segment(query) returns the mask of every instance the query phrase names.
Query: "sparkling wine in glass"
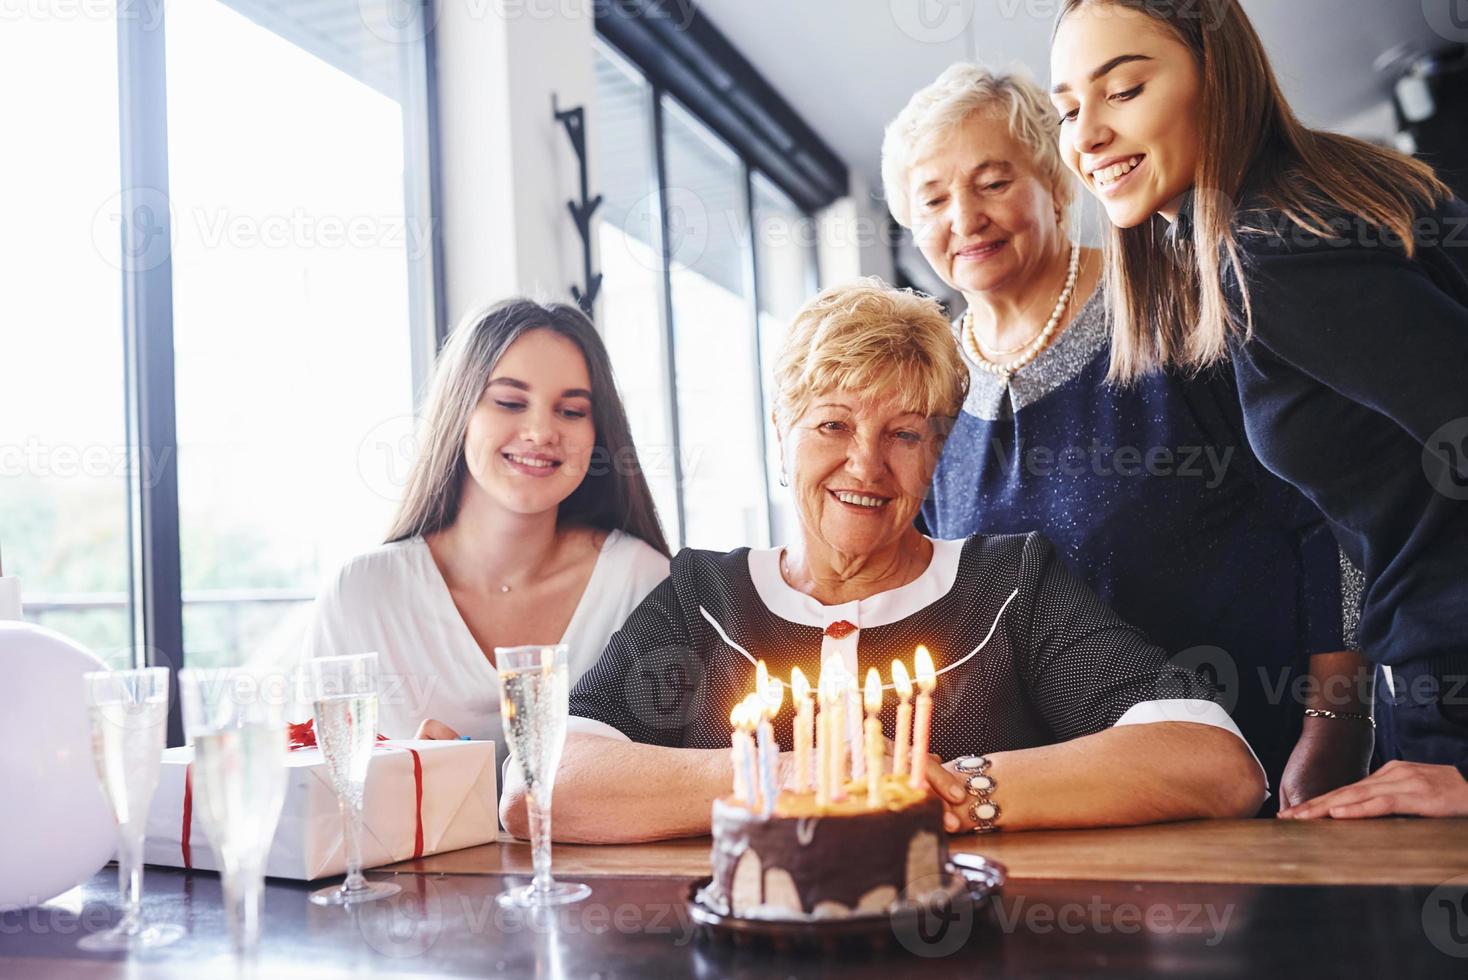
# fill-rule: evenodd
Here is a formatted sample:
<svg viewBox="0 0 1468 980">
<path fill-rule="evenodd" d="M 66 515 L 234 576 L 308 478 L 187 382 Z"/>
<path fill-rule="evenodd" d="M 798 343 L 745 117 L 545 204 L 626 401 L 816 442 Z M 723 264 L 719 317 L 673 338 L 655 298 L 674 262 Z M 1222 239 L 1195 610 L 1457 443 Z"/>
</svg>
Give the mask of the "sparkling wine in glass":
<svg viewBox="0 0 1468 980">
<path fill-rule="evenodd" d="M 531 884 L 502 893 L 498 900 L 502 905 L 529 907 L 561 905 L 586 899 L 592 892 L 586 884 L 556 882 L 551 873 L 551 807 L 555 776 L 564 747 L 569 709 L 568 648 L 564 645 L 495 648 L 503 727 L 509 752 L 524 781 L 531 836 L 534 873 Z"/>
<path fill-rule="evenodd" d="M 227 922 L 233 948 L 240 955 L 252 955 L 258 947 L 263 906 L 265 866 L 285 796 L 288 748 L 283 699 L 272 695 L 272 690 L 289 690 L 288 685 L 268 685 L 261 675 L 244 669 L 184 670 L 179 675 L 185 732 L 194 749 L 193 797 L 220 870 Z"/>
<path fill-rule="evenodd" d="M 122 919 L 114 928 L 85 936 L 77 945 L 87 951 L 137 950 L 165 945 L 178 939 L 184 931 L 176 925 L 146 925 L 141 915 L 143 846 L 148 811 L 159 780 L 168 711 L 168 669 L 163 666 L 131 670 L 90 672 L 84 675 L 84 687 L 89 713 L 94 760 L 102 789 L 119 827 L 118 872 Z"/>
<path fill-rule="evenodd" d="M 307 661 L 317 741 L 324 757 L 343 820 L 348 873 L 342 885 L 323 888 L 310 894 L 311 902 L 324 905 L 345 904 L 388 898 L 401 892 L 401 886 L 390 882 L 369 882 L 362 873 L 361 844 L 366 774 L 376 737 L 378 700 L 377 689 L 377 653 L 312 659 Z"/>
</svg>

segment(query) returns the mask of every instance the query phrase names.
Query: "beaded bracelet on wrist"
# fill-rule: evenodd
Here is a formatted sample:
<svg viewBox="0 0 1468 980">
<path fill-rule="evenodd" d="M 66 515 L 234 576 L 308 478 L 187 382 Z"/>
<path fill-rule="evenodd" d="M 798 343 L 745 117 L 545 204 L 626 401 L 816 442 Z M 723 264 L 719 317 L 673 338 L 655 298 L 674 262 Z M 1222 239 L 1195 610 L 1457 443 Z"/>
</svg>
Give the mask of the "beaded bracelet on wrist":
<svg viewBox="0 0 1468 980">
<path fill-rule="evenodd" d="M 991 796 L 998 783 L 987 771 L 991 764 L 989 758 L 982 756 L 970 756 L 956 760 L 955 767 L 965 778 L 966 789 L 972 799 L 968 811 L 969 817 L 975 823 L 974 832 L 979 833 L 989 833 L 999 830 L 997 825 L 1002 812 Z"/>
</svg>

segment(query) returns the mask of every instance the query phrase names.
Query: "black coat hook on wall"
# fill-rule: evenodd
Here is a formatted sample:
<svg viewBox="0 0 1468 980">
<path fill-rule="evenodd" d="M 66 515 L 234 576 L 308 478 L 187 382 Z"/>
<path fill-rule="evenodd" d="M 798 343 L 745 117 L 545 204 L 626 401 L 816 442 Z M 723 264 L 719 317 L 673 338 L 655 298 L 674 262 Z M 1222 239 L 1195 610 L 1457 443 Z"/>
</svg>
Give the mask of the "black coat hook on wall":
<svg viewBox="0 0 1468 980">
<path fill-rule="evenodd" d="M 587 317 L 593 317 L 594 305 L 602 283 L 602 274 L 593 270 L 593 253 L 591 235 L 591 219 L 604 198 L 600 195 L 589 199 L 589 168 L 586 146 L 584 107 L 579 106 L 568 110 L 560 110 L 557 97 L 553 93 L 553 111 L 555 118 L 565 129 L 578 159 L 580 170 L 579 181 L 580 199 L 567 202 L 582 243 L 583 257 L 584 290 L 575 284 L 571 286 L 571 294 Z"/>
</svg>

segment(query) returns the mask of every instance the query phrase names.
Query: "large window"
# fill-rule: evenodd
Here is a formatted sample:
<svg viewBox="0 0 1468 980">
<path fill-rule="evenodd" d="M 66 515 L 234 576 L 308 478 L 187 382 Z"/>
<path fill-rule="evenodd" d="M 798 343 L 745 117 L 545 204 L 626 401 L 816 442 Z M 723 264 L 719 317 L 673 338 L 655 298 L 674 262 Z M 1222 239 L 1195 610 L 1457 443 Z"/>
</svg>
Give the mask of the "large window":
<svg viewBox="0 0 1468 980">
<path fill-rule="evenodd" d="M 121 317 L 119 229 L 108 217 L 119 196 L 117 38 L 109 6 L 77 7 L 77 16 L 7 20 L 0 35 L 0 132 L 5 133 L 5 179 L 0 182 L 0 208 L 8 232 L 0 235 L 0 266 L 8 271 L 0 297 L 0 561 L 6 574 L 21 576 L 29 619 L 69 634 L 115 664 L 126 664 L 131 656 L 128 525 L 128 466 Z"/>
<path fill-rule="evenodd" d="M 359 451 L 374 429 L 413 413 L 409 303 L 410 259 L 429 239 L 404 206 L 404 86 L 394 70 L 349 74 L 293 41 L 292 24 L 283 36 L 216 0 L 197 0 L 170 8 L 168 28 L 169 170 L 176 231 L 173 264 L 180 524 L 185 651 L 190 664 L 238 661 L 269 644 L 290 611 L 311 598 L 320 577 L 351 554 L 381 541 L 397 489 L 385 480 L 381 455 Z M 350 36 L 367 55 L 383 43 L 361 31 Z"/>
<path fill-rule="evenodd" d="M 774 539 L 781 542 L 790 541 L 796 530 L 793 502 L 787 489 L 778 486 L 782 467 L 776 435 L 770 419 L 774 408 L 769 374 L 786 339 L 789 327 L 801 307 L 817 293 L 816 228 L 814 219 L 797 208 L 783 192 L 760 173 L 754 173 L 752 181 L 760 347 L 764 371 L 762 420 L 766 427 L 766 453 Z"/>
<path fill-rule="evenodd" d="M 598 149 L 594 171 L 606 201 L 598 240 L 605 284 L 600 326 L 608 343 L 668 535 L 685 546 L 722 550 L 788 539 L 789 517 L 769 415 L 769 374 L 791 316 L 815 289 L 814 240 L 810 233 L 811 218 L 693 114 L 644 78 L 611 48 L 598 45 L 596 102 L 591 122 Z"/>
<path fill-rule="evenodd" d="M 669 542 L 679 541 L 681 531 L 673 422 L 665 395 L 669 382 L 658 183 L 651 87 L 634 69 L 609 51 L 596 57 L 596 102 L 591 124 L 600 193 L 604 200 L 596 238 L 603 280 L 599 328 L 610 353 L 640 459 Z"/>
<path fill-rule="evenodd" d="M 14 96 L 0 103 L 10 169 L 0 190 L 8 225 L 26 234 L 0 236 L 0 259 L 17 271 L 0 294 L 0 551 L 6 573 L 22 577 L 28 618 L 80 639 L 117 664 L 148 661 L 204 666 L 242 662 L 298 638 L 298 619 L 324 576 L 350 554 L 379 543 L 405 475 L 397 441 L 406 433 L 440 327 L 432 288 L 435 239 L 429 196 L 427 49 L 421 8 L 395 0 L 328 0 L 298 5 L 256 0 L 192 0 L 130 7 L 125 17 L 91 3 L 7 23 L 0 35 L 0 79 Z M 118 254 L 145 237 L 149 252 Z"/>
<path fill-rule="evenodd" d="M 664 145 L 676 382 L 681 450 L 686 541 L 695 547 L 724 550 L 769 540 L 768 516 L 758 395 L 760 372 L 753 318 L 748 205 L 743 164 L 717 137 L 669 98 L 663 97 Z"/>
</svg>

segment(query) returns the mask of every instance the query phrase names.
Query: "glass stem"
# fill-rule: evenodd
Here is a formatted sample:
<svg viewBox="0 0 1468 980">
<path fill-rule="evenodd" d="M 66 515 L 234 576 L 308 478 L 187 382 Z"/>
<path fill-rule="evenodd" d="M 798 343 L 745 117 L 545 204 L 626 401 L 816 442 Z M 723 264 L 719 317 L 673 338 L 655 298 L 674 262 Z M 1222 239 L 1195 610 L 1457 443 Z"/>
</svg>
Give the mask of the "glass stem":
<svg viewBox="0 0 1468 980">
<path fill-rule="evenodd" d="M 362 795 L 360 790 L 348 799 L 346 794 L 339 797 L 339 805 L 343 821 L 346 852 L 347 875 L 342 887 L 344 891 L 358 891 L 366 887 L 366 880 L 362 873 L 361 839 L 363 827 L 363 816 Z"/>
<path fill-rule="evenodd" d="M 551 801 L 547 793 L 544 799 L 536 791 L 527 792 L 527 806 L 531 835 L 533 870 L 532 888 L 539 893 L 547 891 L 555 884 L 551 872 L 552 859 L 551 850 Z"/>
<path fill-rule="evenodd" d="M 140 932 L 142 928 L 141 903 L 142 899 L 143 825 L 140 820 L 134 825 L 122 826 L 119 838 L 118 865 L 119 891 L 123 915 L 117 929 L 130 934 Z"/>
<path fill-rule="evenodd" d="M 237 869 L 224 875 L 223 889 L 227 921 L 233 948 L 237 954 L 246 955 L 254 952 L 258 945 L 263 907 L 263 872 L 258 869 Z"/>
</svg>

